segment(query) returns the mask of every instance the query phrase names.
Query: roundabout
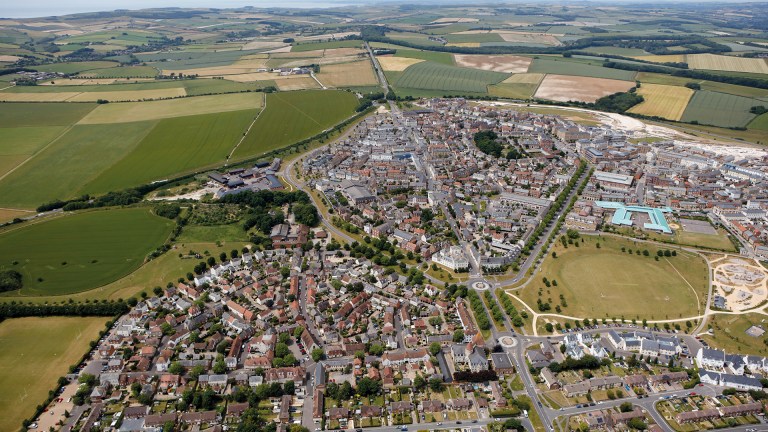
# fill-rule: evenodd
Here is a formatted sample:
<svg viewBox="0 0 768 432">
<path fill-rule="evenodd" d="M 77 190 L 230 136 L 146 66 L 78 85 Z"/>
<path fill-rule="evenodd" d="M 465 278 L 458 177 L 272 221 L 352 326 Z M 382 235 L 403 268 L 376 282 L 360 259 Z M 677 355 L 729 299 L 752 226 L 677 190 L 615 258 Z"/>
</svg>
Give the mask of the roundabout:
<svg viewBox="0 0 768 432">
<path fill-rule="evenodd" d="M 508 348 L 512 348 L 516 346 L 518 341 L 514 338 L 509 336 L 501 336 L 503 337 L 499 338 L 499 342 L 503 347 Z"/>
<path fill-rule="evenodd" d="M 483 291 L 487 290 L 491 288 L 491 285 L 487 282 L 483 280 L 479 280 L 479 281 L 472 282 L 470 285 L 471 288 L 478 291 Z"/>
</svg>

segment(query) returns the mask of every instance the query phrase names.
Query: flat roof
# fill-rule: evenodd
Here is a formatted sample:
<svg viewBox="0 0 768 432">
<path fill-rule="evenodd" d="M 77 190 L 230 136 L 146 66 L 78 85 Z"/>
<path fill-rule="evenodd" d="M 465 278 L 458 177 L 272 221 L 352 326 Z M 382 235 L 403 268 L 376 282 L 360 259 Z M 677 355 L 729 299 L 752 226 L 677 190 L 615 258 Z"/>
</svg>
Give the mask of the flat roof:
<svg viewBox="0 0 768 432">
<path fill-rule="evenodd" d="M 645 223 L 643 227 L 646 229 L 660 231 L 670 235 L 672 231 L 663 213 L 671 213 L 672 211 L 669 207 L 657 208 L 630 205 L 630 207 L 622 203 L 602 201 L 596 201 L 595 204 L 602 208 L 615 210 L 611 220 L 612 224 L 630 226 L 634 224 L 631 218 L 632 213 L 643 213 L 647 214 L 651 222 Z"/>
</svg>

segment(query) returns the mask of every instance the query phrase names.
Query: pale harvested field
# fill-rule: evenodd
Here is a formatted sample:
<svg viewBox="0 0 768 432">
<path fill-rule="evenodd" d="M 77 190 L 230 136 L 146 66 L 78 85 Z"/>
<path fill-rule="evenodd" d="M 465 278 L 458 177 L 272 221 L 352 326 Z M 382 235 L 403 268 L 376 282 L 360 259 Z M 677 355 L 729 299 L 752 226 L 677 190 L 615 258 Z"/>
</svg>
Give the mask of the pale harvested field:
<svg viewBox="0 0 768 432">
<path fill-rule="evenodd" d="M 149 90 L 127 91 L 99 92 L 83 92 L 67 100 L 73 102 L 87 102 L 96 101 L 100 99 L 107 100 L 111 102 L 130 101 L 139 101 L 149 99 L 157 99 L 172 98 L 186 96 L 186 90 L 183 88 L 170 88 L 166 89 L 155 89 Z"/>
<path fill-rule="evenodd" d="M 45 93 L 6 93 L 0 92 L 0 101 L 11 102 L 60 102 L 65 101 L 81 93 L 79 92 L 67 92 Z"/>
<path fill-rule="evenodd" d="M 496 31 L 506 42 L 533 43 L 537 43 L 555 46 L 561 45 L 561 43 L 554 35 L 542 33 L 521 32 L 505 31 Z"/>
<path fill-rule="evenodd" d="M 520 74 L 516 74 L 511 76 L 502 82 L 501 84 L 539 84 L 546 74 L 538 73 L 522 73 Z"/>
<path fill-rule="evenodd" d="M 351 36 L 359 36 L 361 32 L 343 32 L 341 33 L 333 33 L 320 35 L 316 35 L 307 37 L 301 37 L 297 39 L 300 41 L 322 40 L 327 39 L 340 39 L 345 38 Z"/>
<path fill-rule="evenodd" d="M 204 114 L 260 108 L 263 102 L 263 97 L 261 93 L 238 93 L 184 98 L 149 102 L 110 104 L 100 105 L 83 118 L 78 124 L 91 124 L 122 123 Z"/>
<path fill-rule="evenodd" d="M 291 45 L 287 45 L 285 46 L 267 51 L 264 52 L 266 53 L 286 53 L 291 51 L 292 47 Z"/>
<path fill-rule="evenodd" d="M 476 48 L 480 47 L 482 45 L 478 42 L 460 42 L 456 43 L 448 43 L 447 46 L 461 47 Z"/>
<path fill-rule="evenodd" d="M 536 92 L 534 97 L 538 98 L 565 102 L 570 100 L 588 102 L 594 102 L 599 98 L 619 92 L 627 91 L 634 86 L 633 82 L 609 79 L 571 76 L 549 74 L 543 79 Z"/>
<path fill-rule="evenodd" d="M 719 55 L 709 54 L 690 54 L 685 57 L 690 69 L 699 69 L 725 71 L 755 73 L 768 74 L 768 64 L 765 59 L 757 58 L 745 58 Z"/>
<path fill-rule="evenodd" d="M 342 56 L 338 57 L 329 57 L 315 58 L 311 59 L 311 63 L 319 65 L 326 65 L 333 64 L 354 62 L 360 60 L 360 57 L 356 56 Z M 281 62 L 280 67 L 294 67 L 305 66 L 308 62 L 306 58 L 302 60 L 297 60 Z"/>
<path fill-rule="evenodd" d="M 423 59 L 419 59 L 400 57 L 393 57 L 388 55 L 386 56 L 378 56 L 377 58 L 381 66 L 384 71 L 403 71 L 410 66 L 424 61 Z"/>
<path fill-rule="evenodd" d="M 0 55 L 0 62 L 15 62 L 19 60 L 20 58 L 21 57 L 10 55 Z"/>
<path fill-rule="evenodd" d="M 278 41 L 252 41 L 242 45 L 241 49 L 245 51 L 249 50 L 268 49 L 280 48 L 286 46 L 282 41 L 276 42 Z"/>
<path fill-rule="evenodd" d="M 655 55 L 639 56 L 633 57 L 640 60 L 642 60 L 657 63 L 674 62 L 672 63 L 682 62 L 686 62 L 686 56 L 682 54 L 671 54 L 669 55 Z"/>
<path fill-rule="evenodd" d="M 440 18 L 431 22 L 430 24 L 438 24 L 459 23 L 472 23 L 480 21 L 476 18 L 453 18 L 447 17 L 445 18 Z"/>
<path fill-rule="evenodd" d="M 163 74 L 167 75 L 173 72 L 187 74 L 196 74 L 203 77 L 208 76 L 215 76 L 232 75 L 257 72 L 258 70 L 266 67 L 267 59 L 247 59 L 245 60 L 239 60 L 231 65 L 189 69 L 183 70 L 163 70 Z"/>
<path fill-rule="evenodd" d="M 335 64 L 322 66 L 317 76 L 318 80 L 326 86 L 336 87 L 355 86 L 368 86 L 377 85 L 377 80 L 370 62 L 366 60 L 351 63 Z"/>
<path fill-rule="evenodd" d="M 532 58 L 509 55 L 471 55 L 455 54 L 454 58 L 457 66 L 492 71 L 510 73 L 523 73 L 527 72 L 529 66 L 532 61 Z"/>
<path fill-rule="evenodd" d="M 265 53 L 256 53 L 258 54 L 253 54 L 242 56 L 238 61 L 258 59 L 267 59 L 269 58 L 269 54 Z"/>
<path fill-rule="evenodd" d="M 295 58 L 319 58 L 324 56 L 325 49 L 317 49 L 319 50 L 306 51 L 292 52 L 288 51 L 278 52 L 270 52 L 270 58 L 279 59 L 289 58 L 287 59 Z"/>
<path fill-rule="evenodd" d="M 286 77 L 280 77 L 278 74 L 270 72 L 256 72 L 252 73 L 247 73 L 231 75 L 225 75 L 224 79 L 231 81 L 240 82 L 245 82 L 264 81 L 281 79 Z"/>
<path fill-rule="evenodd" d="M 320 87 L 318 83 L 314 79 L 309 76 L 305 75 L 295 75 L 288 79 L 276 79 L 275 82 L 279 90 L 284 91 L 298 90 L 313 89 L 319 89 Z"/>
<path fill-rule="evenodd" d="M 0 208 L 0 223 L 10 221 L 18 217 L 24 217 L 33 215 L 36 213 L 33 211 L 12 209 Z"/>
<path fill-rule="evenodd" d="M 628 112 L 650 116 L 657 116 L 676 121 L 680 120 L 690 99 L 695 94 L 693 90 L 685 87 L 653 84 L 641 84 L 643 85 L 636 91 L 646 99 L 641 103 L 631 108 Z"/>
</svg>

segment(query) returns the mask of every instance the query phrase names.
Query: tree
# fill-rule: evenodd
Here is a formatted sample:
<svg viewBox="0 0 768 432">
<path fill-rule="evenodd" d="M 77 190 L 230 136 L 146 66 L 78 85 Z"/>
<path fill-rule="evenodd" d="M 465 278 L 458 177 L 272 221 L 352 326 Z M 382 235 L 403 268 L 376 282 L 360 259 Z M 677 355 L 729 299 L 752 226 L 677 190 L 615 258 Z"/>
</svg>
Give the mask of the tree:
<svg viewBox="0 0 768 432">
<path fill-rule="evenodd" d="M 434 343 L 430 344 L 429 350 L 432 355 L 433 356 L 437 356 L 437 354 L 441 351 L 441 347 L 440 343 L 436 342 L 432 342 Z"/>
<path fill-rule="evenodd" d="M 324 359 L 325 356 L 324 351 L 322 348 L 316 348 L 312 350 L 311 355 L 312 358 L 314 362 L 318 362 Z"/>
<path fill-rule="evenodd" d="M 420 391 L 427 387 L 427 382 L 422 375 L 418 374 L 414 379 L 413 384 L 416 389 Z"/>
<path fill-rule="evenodd" d="M 620 406 L 620 411 L 625 413 L 633 411 L 633 406 L 631 402 L 623 402 Z"/>
<path fill-rule="evenodd" d="M 368 352 L 372 355 L 376 356 L 380 356 L 384 353 L 384 349 L 383 345 L 376 343 L 372 344 L 371 344 L 368 350 Z"/>
<path fill-rule="evenodd" d="M 357 392 L 362 396 L 371 396 L 375 395 L 379 393 L 382 387 L 382 381 L 374 380 L 368 377 L 362 377 L 358 383 Z"/>
<path fill-rule="evenodd" d="M 184 373 L 184 367 L 178 362 L 172 362 L 168 369 L 168 372 L 175 375 L 180 375 Z"/>
<path fill-rule="evenodd" d="M 226 365 L 223 358 L 219 358 L 214 364 L 213 369 L 214 373 L 219 374 L 224 374 L 226 371 Z"/>
<path fill-rule="evenodd" d="M 348 400 L 354 395 L 355 391 L 351 384 L 347 381 L 346 381 L 339 387 L 338 394 L 338 400 Z"/>
<path fill-rule="evenodd" d="M 459 329 L 458 329 L 454 331 L 452 340 L 456 343 L 461 343 L 464 339 L 465 336 L 463 330 Z"/>
<path fill-rule="evenodd" d="M 638 418 L 633 418 L 628 421 L 627 424 L 630 428 L 637 430 L 642 431 L 647 429 L 647 425 L 642 419 Z"/>
<path fill-rule="evenodd" d="M 304 330 L 304 327 L 300 326 L 297 326 L 294 330 L 293 335 L 295 339 L 299 339 L 301 336 Z"/>
<path fill-rule="evenodd" d="M 429 381 L 429 388 L 434 392 L 442 392 L 444 389 L 444 385 L 443 381 L 439 378 L 431 378 Z"/>
<path fill-rule="evenodd" d="M 295 392 L 295 385 L 294 381 L 290 380 L 287 380 L 283 385 L 283 393 L 289 395 L 293 395 Z"/>
<path fill-rule="evenodd" d="M 290 352 L 289 348 L 288 347 L 285 343 L 281 342 L 276 344 L 274 354 L 277 357 L 282 357 L 280 358 L 287 356 Z"/>
</svg>

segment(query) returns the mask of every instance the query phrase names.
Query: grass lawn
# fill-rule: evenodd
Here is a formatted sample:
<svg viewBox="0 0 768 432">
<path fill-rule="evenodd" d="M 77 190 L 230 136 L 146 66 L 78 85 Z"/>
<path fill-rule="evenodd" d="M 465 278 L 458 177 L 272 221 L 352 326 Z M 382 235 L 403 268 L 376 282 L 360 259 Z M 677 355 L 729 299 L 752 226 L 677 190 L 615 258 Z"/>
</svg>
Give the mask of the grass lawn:
<svg viewBox="0 0 768 432">
<path fill-rule="evenodd" d="M 103 172 L 91 182 L 84 186 L 81 190 L 91 193 L 104 193 L 169 178 L 179 173 L 183 173 L 224 162 L 227 156 L 240 140 L 257 114 L 256 110 L 237 111 L 172 118 L 159 121 L 133 151 Z"/>
<path fill-rule="evenodd" d="M 637 238 L 653 240 L 658 242 L 692 246 L 700 248 L 708 248 L 733 252 L 736 251 L 733 244 L 728 237 L 727 231 L 722 228 L 717 229 L 718 235 L 683 231 L 683 229 L 678 229 L 674 231 L 674 238 L 668 235 L 642 230 L 635 227 L 622 227 L 616 229 L 616 232 Z"/>
<path fill-rule="evenodd" d="M 315 135 L 336 125 L 352 115 L 357 105 L 357 99 L 353 93 L 342 91 L 295 91 L 287 92 L 271 93 L 267 95 L 266 106 L 246 138 L 233 154 L 233 160 L 244 159 L 292 144 Z"/>
<path fill-rule="evenodd" d="M 735 353 L 750 354 L 764 356 L 768 353 L 768 346 L 764 343 L 767 335 L 760 337 L 751 337 L 744 332 L 753 325 L 761 325 L 765 328 L 768 317 L 754 313 L 753 314 L 737 315 L 716 315 L 711 317 L 708 322 L 712 327 L 714 334 L 713 336 L 706 335 L 701 338 L 707 341 L 712 347 L 722 349 L 730 353 Z"/>
<path fill-rule="evenodd" d="M 522 290 L 521 298 L 536 309 L 538 299 L 551 305 L 551 313 L 556 313 L 555 307 L 561 304 L 560 294 L 568 305 L 562 307 L 562 314 L 582 318 L 625 318 L 670 319 L 698 315 L 706 300 L 708 275 L 706 265 L 700 256 L 678 251 L 677 257 L 654 259 L 658 247 L 613 237 L 582 236 L 584 242 L 578 248 L 573 245 L 566 249 L 558 242 L 553 251 L 557 252 L 557 258 L 547 257 L 542 265 L 542 270 L 536 273 L 535 279 Z M 621 251 L 622 247 L 633 250 L 648 249 L 651 256 L 629 254 Z M 544 277 L 558 284 L 547 288 L 543 282 Z M 601 248 L 595 246 L 599 241 Z"/>
<path fill-rule="evenodd" d="M 36 406 L 45 400 L 49 391 L 55 387 L 57 379 L 67 373 L 69 366 L 75 363 L 89 348 L 89 342 L 97 337 L 107 319 L 102 317 L 48 317 L 44 318 L 30 317 L 9 319 L 0 324 L 0 386 L 3 390 L 0 394 L 0 430 L 10 431 L 19 429 L 23 420 L 33 414 Z"/>
<path fill-rule="evenodd" d="M 24 296 L 63 295 L 84 291 L 108 284 L 128 274 L 140 266 L 147 255 L 164 241 L 173 227 L 172 221 L 154 215 L 145 207 L 104 211 L 92 211 L 75 214 L 67 214 L 52 219 L 8 229 L 0 234 L 0 268 L 18 270 L 23 276 L 24 287 L 19 292 L 5 293 Z"/>
<path fill-rule="evenodd" d="M 184 227 L 182 233 L 177 240 L 180 243 L 214 243 L 217 241 L 224 241 L 245 242 L 249 241 L 249 237 L 239 222 L 234 224 L 206 226 L 195 226 L 189 225 Z"/>
</svg>

